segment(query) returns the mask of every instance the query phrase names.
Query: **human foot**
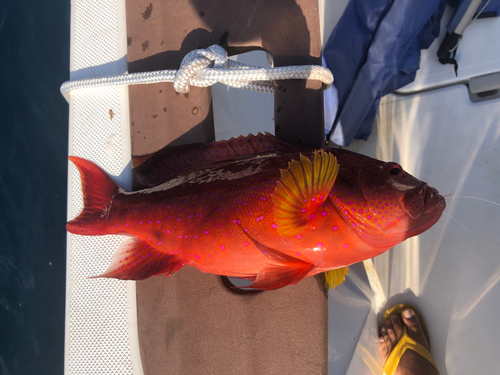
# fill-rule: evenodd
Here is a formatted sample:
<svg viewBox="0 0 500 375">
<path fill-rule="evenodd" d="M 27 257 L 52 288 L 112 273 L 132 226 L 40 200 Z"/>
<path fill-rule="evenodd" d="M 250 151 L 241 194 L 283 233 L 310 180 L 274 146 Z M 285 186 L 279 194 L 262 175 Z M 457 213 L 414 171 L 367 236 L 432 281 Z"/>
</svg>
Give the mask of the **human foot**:
<svg viewBox="0 0 500 375">
<path fill-rule="evenodd" d="M 381 328 L 379 341 L 380 345 L 380 351 L 383 363 L 386 363 L 386 371 L 388 371 L 390 366 L 387 360 L 391 354 L 390 362 L 396 365 L 393 375 L 437 375 L 439 373 L 429 359 L 424 357 L 429 351 L 429 344 L 419 319 L 414 310 L 410 308 L 404 308 L 400 315 L 394 311 L 390 317 Z M 405 327 L 410 340 L 403 338 L 402 343 L 406 343 L 408 350 L 404 350 L 402 355 L 397 353 L 400 348 L 396 347 L 404 333 Z M 413 341 L 421 345 L 420 350 L 411 343 Z M 399 356 L 399 363 L 396 362 Z M 431 361 L 433 359 L 428 355 Z"/>
</svg>

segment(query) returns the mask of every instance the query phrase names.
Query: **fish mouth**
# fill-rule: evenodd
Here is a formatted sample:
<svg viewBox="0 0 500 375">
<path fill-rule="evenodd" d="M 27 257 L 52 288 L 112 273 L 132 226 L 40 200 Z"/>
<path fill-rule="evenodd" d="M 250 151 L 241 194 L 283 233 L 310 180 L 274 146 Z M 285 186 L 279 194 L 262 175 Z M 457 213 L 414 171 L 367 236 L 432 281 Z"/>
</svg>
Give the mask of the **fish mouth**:
<svg viewBox="0 0 500 375">
<path fill-rule="evenodd" d="M 440 195 L 437 189 L 427 186 L 426 185 L 425 205 L 424 214 L 430 213 L 437 209 L 442 211 L 445 209 L 446 205 L 444 197 Z"/>
<path fill-rule="evenodd" d="M 422 213 L 417 217 L 412 219 L 412 224 L 408 230 L 409 237 L 422 233 L 434 225 L 438 221 L 446 207 L 446 203 L 444 197 L 440 195 L 437 189 L 425 185 L 424 190 L 424 201 Z"/>
<path fill-rule="evenodd" d="M 407 193 L 407 194 L 403 199 L 401 206 L 402 210 L 413 220 L 417 222 L 424 219 L 422 217 L 433 212 L 436 209 L 443 209 L 444 199 L 435 188 L 430 187 L 424 183 L 418 187 Z"/>
</svg>

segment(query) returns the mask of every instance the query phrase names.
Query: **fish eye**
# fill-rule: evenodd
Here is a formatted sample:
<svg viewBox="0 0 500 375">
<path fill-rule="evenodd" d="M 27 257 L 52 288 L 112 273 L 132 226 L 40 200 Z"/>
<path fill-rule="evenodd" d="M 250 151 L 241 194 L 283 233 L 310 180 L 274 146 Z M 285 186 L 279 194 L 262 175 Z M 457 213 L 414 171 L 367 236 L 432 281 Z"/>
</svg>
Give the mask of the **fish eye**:
<svg viewBox="0 0 500 375">
<path fill-rule="evenodd" d="M 403 170 L 401 166 L 399 164 L 395 163 L 386 163 L 386 164 L 384 169 L 389 173 L 394 176 L 401 176 L 403 172 Z"/>
<path fill-rule="evenodd" d="M 391 168 L 389 172 L 393 175 L 397 176 L 398 175 L 402 172 L 402 169 L 396 167 L 392 167 L 394 168 Z"/>
</svg>

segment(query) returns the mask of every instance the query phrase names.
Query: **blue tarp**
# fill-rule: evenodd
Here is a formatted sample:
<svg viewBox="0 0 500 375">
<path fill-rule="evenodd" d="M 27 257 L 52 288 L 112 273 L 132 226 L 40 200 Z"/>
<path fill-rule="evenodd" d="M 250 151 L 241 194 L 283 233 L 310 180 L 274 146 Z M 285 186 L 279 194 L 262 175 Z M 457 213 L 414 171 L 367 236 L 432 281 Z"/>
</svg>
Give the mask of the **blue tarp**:
<svg viewBox="0 0 500 375">
<path fill-rule="evenodd" d="M 327 128 L 335 128 L 331 140 L 340 145 L 349 145 L 353 138 L 366 140 L 371 132 L 373 123 L 381 97 L 413 81 L 419 65 L 420 50 L 428 47 L 439 34 L 439 23 L 444 10 L 445 1 L 433 0 L 351 0 L 331 35 L 324 49 L 323 56 L 327 67 L 332 71 L 335 78 L 334 85 L 338 92 L 338 109 L 334 123 L 326 123 Z"/>
</svg>

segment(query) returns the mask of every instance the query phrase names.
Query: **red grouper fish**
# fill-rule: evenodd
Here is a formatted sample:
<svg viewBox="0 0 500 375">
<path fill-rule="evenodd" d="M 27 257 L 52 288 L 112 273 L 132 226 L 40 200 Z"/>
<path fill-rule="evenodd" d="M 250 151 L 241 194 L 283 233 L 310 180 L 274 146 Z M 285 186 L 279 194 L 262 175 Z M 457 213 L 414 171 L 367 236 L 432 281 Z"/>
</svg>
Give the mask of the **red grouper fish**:
<svg viewBox="0 0 500 375">
<path fill-rule="evenodd" d="M 342 282 L 349 265 L 378 255 L 408 238 L 424 232 L 437 222 L 445 208 L 444 198 L 433 188 L 408 174 L 397 163 L 381 161 L 342 149 L 327 148 L 319 150 L 299 149 L 280 141 L 268 133 L 206 144 L 199 144 L 163 149 L 138 167 L 139 183 L 150 188 L 131 193 L 118 186 L 106 173 L 93 163 L 77 157 L 68 157 L 80 171 L 83 187 L 84 209 L 78 217 L 66 224 L 69 232 L 82 235 L 102 235 L 113 234 L 129 236 L 116 251 L 108 268 L 100 277 L 138 280 L 161 274 L 169 276 L 188 264 L 204 272 L 251 280 L 251 288 L 270 290 L 297 283 L 305 277 L 333 270 L 334 285 Z"/>
</svg>

